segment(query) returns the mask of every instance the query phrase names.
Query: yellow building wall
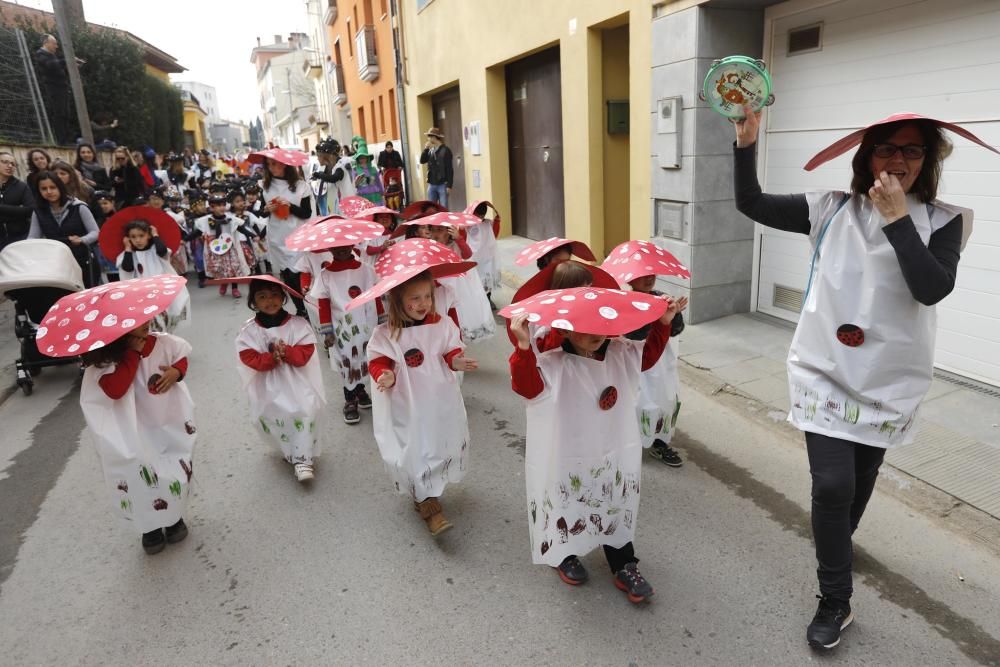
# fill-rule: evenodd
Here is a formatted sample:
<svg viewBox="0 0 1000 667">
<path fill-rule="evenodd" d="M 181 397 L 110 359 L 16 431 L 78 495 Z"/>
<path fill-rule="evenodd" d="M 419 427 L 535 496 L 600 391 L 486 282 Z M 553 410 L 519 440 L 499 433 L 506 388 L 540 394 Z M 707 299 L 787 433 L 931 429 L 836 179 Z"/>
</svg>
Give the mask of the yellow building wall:
<svg viewBox="0 0 1000 667">
<path fill-rule="evenodd" d="M 158 78 L 167 83 L 170 83 L 169 74 L 161 70 L 154 67 L 147 63 L 145 66 L 145 71 L 149 74 Z"/>
<path fill-rule="evenodd" d="M 207 115 L 198 108 L 192 107 L 185 104 L 183 116 L 183 128 L 185 132 L 193 132 L 195 139 L 195 150 L 200 150 L 205 147 L 206 143 L 204 121 Z"/>
<path fill-rule="evenodd" d="M 628 54 L 617 54 L 612 61 L 627 58 L 630 130 L 627 146 L 627 219 L 620 222 L 631 238 L 645 238 L 649 235 L 651 174 L 648 167 L 652 111 L 650 87 L 652 6 L 649 0 L 511 0 L 500 2 L 468 2 L 464 0 L 433 0 L 417 13 L 415 2 L 401 2 L 404 49 L 404 86 L 408 138 L 414 164 L 425 139 L 423 133 L 433 125 L 431 95 L 456 84 L 460 85 L 462 123 L 481 121 L 482 155 L 476 156 L 465 150 L 467 200 L 488 199 L 497 206 L 503 218 L 503 234 L 510 234 L 511 191 L 507 153 L 505 65 L 553 45 L 560 48 L 566 236 L 586 242 L 600 255 L 605 245 L 605 146 L 603 29 L 628 24 Z M 425 187 L 422 172 L 413 186 L 422 197 Z M 479 170 L 480 187 L 474 187 L 472 171 Z M 621 189 L 612 183 L 610 192 Z"/>
</svg>

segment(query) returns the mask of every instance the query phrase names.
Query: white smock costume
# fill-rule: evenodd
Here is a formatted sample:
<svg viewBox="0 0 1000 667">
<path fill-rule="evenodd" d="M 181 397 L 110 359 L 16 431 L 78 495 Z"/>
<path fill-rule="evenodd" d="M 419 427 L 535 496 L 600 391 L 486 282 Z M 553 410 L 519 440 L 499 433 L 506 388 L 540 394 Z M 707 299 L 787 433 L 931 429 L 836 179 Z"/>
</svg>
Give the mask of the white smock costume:
<svg viewBox="0 0 1000 667">
<path fill-rule="evenodd" d="M 151 244 L 146 250 L 132 250 L 134 271 L 125 271 L 121 268 L 125 255 L 124 251 L 117 256 L 116 262 L 121 280 L 126 280 L 149 277 L 166 274 L 171 275 L 178 275 L 170 260 L 171 252 L 168 248 L 166 257 L 161 257 L 157 254 L 154 246 Z M 190 295 L 186 286 L 182 286 L 176 297 L 166 309 L 158 314 L 151 322 L 152 331 L 171 333 L 181 321 L 190 320 Z"/>
<path fill-rule="evenodd" d="M 185 340 L 169 334 L 151 333 L 156 342 L 148 357 L 141 357 L 132 385 L 122 398 L 115 400 L 107 396 L 99 384 L 101 376 L 113 372 L 117 365 L 100 368 L 92 366 L 85 370 L 81 387 L 81 407 L 102 464 L 105 480 L 118 515 L 131 522 L 142 533 L 173 525 L 184 516 L 193 469 L 192 458 L 195 440 L 194 404 L 185 382 L 179 381 L 163 394 L 152 394 L 147 387 L 161 375 L 160 366 L 171 366 L 189 355 L 192 348 Z"/>
<path fill-rule="evenodd" d="M 342 157 L 335 165 L 332 171 L 335 172 L 338 168 L 342 170 L 344 175 L 340 180 L 335 183 L 328 184 L 327 194 L 328 200 L 328 213 L 342 215 L 339 202 L 343 199 L 357 194 L 356 188 L 354 182 L 355 180 L 353 168 L 353 161 L 351 157 Z"/>
<path fill-rule="evenodd" d="M 619 549 L 634 539 L 640 492 L 642 442 L 635 417 L 644 343 L 619 337 L 610 339 L 603 361 L 566 352 L 560 347 L 539 354 L 536 363 L 545 385 L 540 395 L 526 401 L 527 429 L 525 468 L 531 551 L 534 564 L 557 566 L 569 555 L 582 556 L 602 544 Z"/>
<path fill-rule="evenodd" d="M 412 497 L 417 502 L 441 496 L 448 482 L 460 482 L 468 469 L 469 435 L 466 411 L 456 373 L 447 364 L 443 356 L 454 349 L 464 349 L 458 329 L 447 316 L 442 316 L 439 321 L 403 328 L 398 339 L 391 338 L 388 325 L 377 325 L 368 347 L 368 358 L 387 357 L 394 363 L 395 384 L 387 390 L 373 392 L 373 422 L 375 438 L 386 468 L 398 493 Z"/>
<path fill-rule="evenodd" d="M 373 268 L 356 261 L 358 268 L 334 271 L 325 269 L 314 275 L 310 293 L 317 299 L 329 299 L 331 314 L 330 329 L 320 329 L 321 334 L 333 334 L 334 344 L 329 358 L 331 369 L 340 373 L 345 388 L 352 390 L 368 376 L 366 349 L 373 330 L 377 324 L 377 312 L 374 302 L 369 302 L 347 313 L 344 308 L 349 301 L 375 285 L 378 280 Z"/>
<path fill-rule="evenodd" d="M 319 454 L 317 419 L 325 398 L 317 347 L 305 366 L 298 367 L 283 363 L 268 371 L 259 371 L 237 360 L 238 371 L 249 399 L 251 414 L 263 438 L 277 445 L 287 462 L 311 464 Z M 266 353 L 279 339 L 289 345 L 316 345 L 316 338 L 308 322 L 303 317 L 289 316 L 288 320 L 280 326 L 264 328 L 253 318 L 245 323 L 236 340 L 236 353 L 248 349 Z"/>
<path fill-rule="evenodd" d="M 316 278 L 323 269 L 323 263 L 332 261 L 332 254 L 328 251 L 321 252 L 302 252 L 292 268 L 297 272 L 310 274 L 311 280 L 309 288 L 304 295 L 310 298 L 304 300 L 309 321 L 316 331 L 320 329 L 319 312 L 316 303 L 318 299 L 313 292 L 316 284 Z"/>
<path fill-rule="evenodd" d="M 887 448 L 912 442 L 918 408 L 932 381 L 937 309 L 915 301 L 904 279 L 895 251 L 882 230 L 885 221 L 869 198 L 839 192 L 807 193 L 813 252 L 812 269 L 801 315 L 793 338 L 787 361 L 791 407 L 788 421 L 801 430 L 873 446 Z M 906 199 L 909 214 L 925 246 L 931 235 L 961 213 L 966 233 L 971 230 L 972 212 L 937 201 L 922 205 L 912 193 Z"/>
<path fill-rule="evenodd" d="M 493 225 L 492 220 L 484 220 L 482 223 L 466 228 L 467 242 L 472 252 L 471 261 L 477 262 L 478 275 L 484 291 L 490 293 L 501 285 L 501 276 L 498 258 L 498 247 L 493 231 Z"/>
<path fill-rule="evenodd" d="M 267 234 L 268 258 L 271 263 L 272 272 L 276 275 L 280 275 L 281 271 L 288 269 L 293 271 L 301 252 L 289 250 L 285 245 L 285 238 L 306 221 L 290 213 L 286 219 L 279 219 L 275 213 L 271 213 L 267 222 Z M 311 196 L 311 189 L 305 180 L 301 179 L 297 182 L 295 188 L 290 188 L 286 180 L 278 178 L 272 178 L 270 187 L 263 190 L 262 197 L 265 204 L 278 197 L 285 199 L 293 205 L 299 205 L 302 200 Z"/>
<path fill-rule="evenodd" d="M 659 359 L 652 367 L 641 373 L 637 406 L 637 413 L 643 448 L 650 448 L 655 440 L 661 440 L 665 445 L 671 442 L 681 404 L 679 396 L 678 353 L 678 339 L 671 337 Z"/>
<path fill-rule="evenodd" d="M 461 275 L 438 279 L 441 283 L 449 286 L 452 292 L 456 311 L 463 338 L 468 343 L 487 340 L 495 335 L 496 327 L 494 316 L 485 292 L 482 287 L 482 282 L 477 267 L 473 267 Z M 456 243 L 452 242 L 446 245 L 460 256 L 460 251 Z"/>
</svg>

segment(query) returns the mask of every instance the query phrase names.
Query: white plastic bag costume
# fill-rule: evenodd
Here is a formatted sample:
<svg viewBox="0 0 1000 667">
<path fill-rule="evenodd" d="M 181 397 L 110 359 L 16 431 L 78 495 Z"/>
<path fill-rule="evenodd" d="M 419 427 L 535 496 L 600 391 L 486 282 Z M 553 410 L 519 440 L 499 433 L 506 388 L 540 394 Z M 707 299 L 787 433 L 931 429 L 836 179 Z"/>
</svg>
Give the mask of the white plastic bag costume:
<svg viewBox="0 0 1000 667">
<path fill-rule="evenodd" d="M 184 381 L 179 381 L 163 394 L 151 393 L 148 386 L 160 378 L 160 366 L 169 366 L 188 356 L 192 348 L 185 340 L 169 334 L 154 333 L 155 343 L 148 357 L 141 357 L 132 385 L 121 399 L 108 398 L 99 384 L 101 376 L 113 372 L 116 366 L 86 368 L 81 387 L 81 407 L 101 460 L 106 484 L 112 497 L 117 514 L 133 523 L 140 532 L 144 533 L 175 524 L 185 514 L 192 471 L 192 455 L 196 438 L 192 399 Z"/>
<path fill-rule="evenodd" d="M 463 337 L 466 342 L 475 342 L 489 339 L 495 334 L 496 326 L 492 310 L 485 292 L 483 291 L 481 281 L 477 269 L 473 267 L 463 275 L 439 279 L 443 284 L 447 284 L 452 287 L 455 301 L 454 306 L 456 310 Z"/>
<path fill-rule="evenodd" d="M 603 361 L 565 352 L 561 347 L 537 355 L 537 365 L 544 381 L 544 391 L 527 402 L 527 435 L 525 465 L 531 551 L 534 563 L 557 566 L 569 555 L 582 556 L 601 545 L 619 548 L 633 540 L 640 494 L 642 444 L 635 415 L 644 341 L 633 341 L 620 337 L 611 339 Z"/>
<path fill-rule="evenodd" d="M 352 299 L 376 284 L 377 277 L 372 267 L 359 263 L 358 268 L 335 271 L 324 269 L 314 276 L 310 293 L 317 299 L 329 299 L 331 312 L 331 330 L 320 330 L 325 334 L 333 334 L 335 342 L 330 355 L 330 368 L 341 375 L 346 389 L 354 389 L 368 374 L 366 347 L 377 322 L 376 306 L 372 301 L 349 312 L 344 312 L 344 306 Z"/>
<path fill-rule="evenodd" d="M 318 331 L 320 326 L 318 308 L 316 304 L 318 300 L 313 291 L 316 284 L 316 277 L 323 269 L 323 263 L 332 261 L 332 254 L 327 251 L 317 253 L 311 252 L 302 252 L 292 268 L 297 272 L 310 274 L 312 283 L 304 295 L 310 297 L 304 300 L 309 321 L 313 328 Z"/>
<path fill-rule="evenodd" d="M 791 404 L 789 421 L 801 430 L 884 448 L 912 442 L 917 409 L 931 384 L 936 326 L 936 309 L 916 302 L 905 282 L 894 250 L 882 230 L 884 219 L 867 197 L 849 197 L 843 192 L 807 193 L 811 225 L 810 240 L 814 249 L 810 282 L 787 361 Z M 932 233 L 965 211 L 939 202 L 923 205 L 912 195 L 906 197 L 911 220 L 926 246 Z M 971 227 L 971 210 L 962 223 Z"/>
<path fill-rule="evenodd" d="M 637 413 L 643 448 L 649 448 L 655 440 L 670 444 L 680 408 L 678 368 L 677 339 L 672 336 L 659 359 L 651 368 L 641 373 L 637 405 Z"/>
<path fill-rule="evenodd" d="M 251 413 L 263 437 L 277 445 L 287 462 L 311 464 L 320 451 L 318 440 L 317 417 L 325 399 L 317 348 L 305 366 L 297 367 L 283 363 L 268 371 L 262 372 L 249 367 L 238 359 L 237 368 L 248 395 Z M 283 325 L 265 329 L 253 319 L 246 322 L 236 340 L 237 355 L 242 350 L 250 349 L 265 353 L 280 339 L 288 345 L 317 345 L 315 336 L 306 319 L 291 315 Z"/>
<path fill-rule="evenodd" d="M 146 278 L 162 274 L 178 275 L 170 261 L 170 252 L 168 248 L 166 257 L 160 257 L 156 252 L 155 247 L 151 244 L 146 250 L 132 250 L 134 271 L 125 271 L 121 268 L 125 255 L 124 251 L 117 256 L 116 261 L 121 281 L 139 278 Z M 190 319 L 190 295 L 185 285 L 166 310 L 158 314 L 151 322 L 152 331 L 171 333 L 181 321 Z"/>
<path fill-rule="evenodd" d="M 351 157 L 343 157 L 334 165 L 333 172 L 340 168 L 345 176 L 335 183 L 329 184 L 327 192 L 328 202 L 328 209 L 329 213 L 343 214 L 339 204 L 340 200 L 347 197 L 356 195 L 357 193 L 354 183 L 355 179 L 353 169 L 353 161 Z"/>
<path fill-rule="evenodd" d="M 392 339 L 387 325 L 377 326 L 368 347 L 368 359 L 386 356 L 394 362 L 395 385 L 384 392 L 373 391 L 373 422 L 375 438 L 386 468 L 398 492 L 420 502 L 430 497 L 440 497 L 447 483 L 460 481 L 468 468 L 469 435 L 466 411 L 455 372 L 448 367 L 443 355 L 455 349 L 464 349 L 457 326 L 445 315 L 438 322 L 403 328 L 398 339 Z"/>
<path fill-rule="evenodd" d="M 285 246 L 285 240 L 289 234 L 306 221 L 290 213 L 286 219 L 279 219 L 273 212 L 268 218 L 267 229 L 268 258 L 271 263 L 272 271 L 275 275 L 280 275 L 281 271 L 287 269 L 293 270 L 297 260 L 301 253 L 290 250 Z M 299 180 L 294 188 L 289 188 L 288 182 L 282 179 L 273 178 L 270 186 L 263 191 L 262 196 L 265 204 L 278 197 L 285 199 L 293 205 L 299 205 L 301 201 L 311 195 L 311 190 L 305 180 Z"/>
<path fill-rule="evenodd" d="M 467 242 L 472 252 L 471 260 L 477 262 L 477 269 L 483 289 L 487 292 L 491 292 L 500 286 L 501 282 L 500 268 L 497 253 L 497 244 L 493 232 L 492 220 L 466 228 Z"/>
</svg>

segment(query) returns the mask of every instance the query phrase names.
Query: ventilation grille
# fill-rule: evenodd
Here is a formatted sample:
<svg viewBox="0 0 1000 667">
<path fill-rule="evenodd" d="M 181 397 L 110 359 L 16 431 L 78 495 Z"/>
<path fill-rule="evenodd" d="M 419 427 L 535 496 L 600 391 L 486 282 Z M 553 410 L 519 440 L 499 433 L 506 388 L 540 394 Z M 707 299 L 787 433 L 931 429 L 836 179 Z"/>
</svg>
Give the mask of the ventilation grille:
<svg viewBox="0 0 1000 667">
<path fill-rule="evenodd" d="M 798 314 L 802 310 L 804 295 L 804 291 L 777 284 L 774 284 L 772 303 L 774 307 L 781 308 Z"/>
<path fill-rule="evenodd" d="M 951 373 L 947 371 L 935 370 L 934 377 L 949 383 L 980 394 L 994 398 L 1000 399 L 1000 387 L 996 387 L 968 378 Z"/>
<path fill-rule="evenodd" d="M 787 55 L 794 55 L 821 50 L 822 36 L 822 23 L 796 28 L 789 31 L 788 36 Z"/>
</svg>

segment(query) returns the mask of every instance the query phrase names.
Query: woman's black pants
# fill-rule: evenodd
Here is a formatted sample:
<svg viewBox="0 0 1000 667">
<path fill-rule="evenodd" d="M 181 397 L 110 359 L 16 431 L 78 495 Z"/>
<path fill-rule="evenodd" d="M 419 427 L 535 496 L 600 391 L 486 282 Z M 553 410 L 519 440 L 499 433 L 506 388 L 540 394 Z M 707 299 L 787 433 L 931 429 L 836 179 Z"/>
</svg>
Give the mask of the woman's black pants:
<svg viewBox="0 0 1000 667">
<path fill-rule="evenodd" d="M 805 435 L 812 480 L 812 527 L 818 564 L 817 573 L 821 595 L 846 601 L 852 596 L 852 536 L 858 525 L 873 491 L 886 450 L 806 431 Z"/>
</svg>

